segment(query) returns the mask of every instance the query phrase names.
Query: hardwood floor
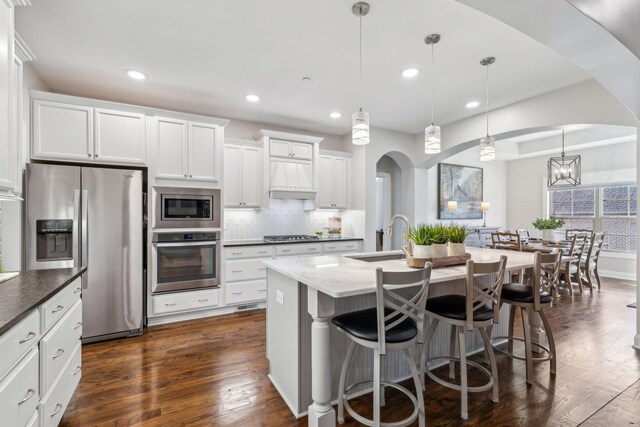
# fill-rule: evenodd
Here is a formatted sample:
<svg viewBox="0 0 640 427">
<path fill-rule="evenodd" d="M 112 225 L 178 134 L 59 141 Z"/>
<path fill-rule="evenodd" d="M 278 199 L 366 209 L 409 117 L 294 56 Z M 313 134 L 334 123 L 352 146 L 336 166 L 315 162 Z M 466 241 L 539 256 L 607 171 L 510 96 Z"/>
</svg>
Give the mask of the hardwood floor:
<svg viewBox="0 0 640 427">
<path fill-rule="evenodd" d="M 296 420 L 267 377 L 268 365 L 265 355 L 265 312 L 261 311 L 219 317 L 149 328 L 143 336 L 87 345 L 83 349 L 83 377 L 60 426 L 284 426 L 307 425 L 306 418 Z M 498 355 L 500 401 L 497 405 L 490 401 L 490 392 L 471 394 L 469 402 L 470 419 L 465 423 L 459 417 L 459 393 L 428 381 L 425 396 L 428 425 L 449 426 L 459 425 L 534 426 L 615 426 L 640 424 L 640 352 L 631 347 L 635 326 L 635 310 L 625 306 L 635 300 L 635 286 L 605 278 L 602 291 L 569 297 L 566 291 L 547 313 L 555 334 L 559 355 L 557 376 L 550 377 L 548 363 L 534 365 L 535 377 L 533 386 L 526 386 L 524 363 Z M 384 421 L 403 418 L 411 409 L 409 401 L 388 389 L 387 403 L 382 412 Z M 365 415 L 371 410 L 371 394 L 355 399 L 354 406 Z M 484 379 L 470 371 L 470 385 L 479 384 Z M 348 415 L 345 426 L 358 425 Z"/>
</svg>

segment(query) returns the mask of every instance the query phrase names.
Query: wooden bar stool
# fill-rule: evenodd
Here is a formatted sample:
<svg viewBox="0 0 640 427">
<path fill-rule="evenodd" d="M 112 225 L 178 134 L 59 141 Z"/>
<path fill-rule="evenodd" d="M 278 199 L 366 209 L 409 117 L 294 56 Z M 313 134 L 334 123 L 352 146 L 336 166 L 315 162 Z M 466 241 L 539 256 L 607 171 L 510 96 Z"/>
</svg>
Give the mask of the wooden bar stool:
<svg viewBox="0 0 640 427">
<path fill-rule="evenodd" d="M 548 321 L 544 313 L 544 309 L 549 308 L 552 302 L 552 292 L 554 287 L 559 279 L 561 252 L 546 254 L 537 251 L 534 256 L 535 262 L 532 285 L 513 283 L 504 284 L 502 291 L 502 303 L 511 305 L 509 329 L 509 335 L 492 338 L 492 344 L 496 350 L 513 358 L 526 361 L 526 382 L 532 385 L 533 375 L 533 362 L 550 361 L 550 368 L 551 374 L 555 374 L 557 357 L 554 337 Z M 531 309 L 540 315 L 549 343 L 548 347 L 538 343 L 534 344 L 545 351 L 547 355 L 543 357 L 533 357 L 529 315 Z M 524 338 L 514 336 L 514 320 L 516 308 L 520 308 L 523 325 Z M 513 352 L 513 340 L 523 341 L 525 345 L 525 356 L 518 355 Z M 496 346 L 495 341 L 508 339 L 508 347 L 506 351 Z"/>
<path fill-rule="evenodd" d="M 487 330 L 493 323 L 498 321 L 501 293 L 507 257 L 502 255 L 498 262 L 476 263 L 472 260 L 468 260 L 466 264 L 467 271 L 465 295 L 447 295 L 428 299 L 426 305 L 426 313 L 432 320 L 423 348 L 419 353 L 422 381 L 424 385 L 424 373 L 439 384 L 461 392 L 461 418 L 468 419 L 468 392 L 481 392 L 493 388 L 492 401 L 497 403 L 499 398 L 497 365 Z M 432 357 L 429 348 L 437 326 L 441 321 L 450 324 L 452 336 L 458 335 L 460 358 L 453 355 Z M 491 363 L 491 371 L 477 363 L 467 360 L 466 353 L 466 331 L 479 330 Z M 461 381 L 460 385 L 441 379 L 431 372 L 431 363 L 438 360 L 448 360 L 450 367 L 449 378 L 455 379 L 454 361 L 459 361 Z M 489 377 L 488 383 L 480 386 L 469 387 L 467 379 L 467 365 L 473 366 Z"/>
<path fill-rule="evenodd" d="M 397 427 L 409 425 L 418 419 L 420 427 L 425 427 L 425 418 L 424 403 L 418 370 L 409 349 L 415 346 L 418 339 L 422 340 L 426 301 L 432 265 L 428 262 L 424 269 L 405 272 L 384 272 L 380 267 L 376 271 L 376 307 L 342 314 L 334 317 L 331 322 L 351 340 L 341 371 L 338 394 L 338 422 L 342 424 L 345 420 L 344 409 L 357 421 L 368 426 L 390 426 Z M 373 419 L 366 418 L 354 411 L 349 404 L 349 393 L 353 388 L 366 383 L 358 383 L 345 387 L 348 370 L 356 345 L 362 346 L 373 350 L 374 361 L 373 384 Z M 381 418 L 381 385 L 389 386 L 402 392 L 413 402 L 415 410 L 408 418 L 394 423 L 382 423 Z M 416 388 L 415 397 L 406 387 L 381 379 L 381 359 L 388 351 L 402 351 L 410 368 Z M 398 290 L 411 285 L 419 286 L 417 292 L 409 299 L 399 294 Z"/>
</svg>

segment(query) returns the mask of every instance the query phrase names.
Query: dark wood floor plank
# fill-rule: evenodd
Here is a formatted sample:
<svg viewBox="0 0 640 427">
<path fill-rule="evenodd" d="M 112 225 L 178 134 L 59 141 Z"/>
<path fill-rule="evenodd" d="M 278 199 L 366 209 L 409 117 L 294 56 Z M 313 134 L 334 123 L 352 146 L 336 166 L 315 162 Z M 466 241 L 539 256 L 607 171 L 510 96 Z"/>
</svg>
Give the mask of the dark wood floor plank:
<svg viewBox="0 0 640 427">
<path fill-rule="evenodd" d="M 154 426 L 306 426 L 306 418 L 296 420 L 267 377 L 268 365 L 265 354 L 265 312 L 258 311 L 148 328 L 144 336 L 87 345 L 83 349 L 83 376 L 60 426 Z M 425 397 L 428 425 L 439 426 L 478 425 L 507 426 L 577 426 L 611 426 L 640 424 L 640 353 L 630 347 L 635 330 L 635 311 L 625 306 L 635 299 L 635 287 L 613 280 L 605 280 L 602 291 L 571 298 L 566 291 L 547 313 L 555 334 L 559 354 L 557 376 L 550 376 L 548 364 L 535 364 L 533 386 L 526 385 L 524 362 L 498 355 L 500 402 L 495 404 L 490 401 L 490 392 L 471 394 L 469 402 L 470 419 L 464 423 L 459 417 L 459 394 L 428 381 Z M 397 420 L 410 414 L 412 408 L 405 396 L 388 388 L 383 416 L 386 421 Z M 365 415 L 371 416 L 371 394 L 355 398 L 352 405 Z M 470 381 L 479 383 L 484 380 L 478 373 L 470 372 Z M 347 415 L 346 426 L 356 426 L 356 422 Z M 446 376 L 447 369 L 439 369 L 438 374 Z M 482 354 L 471 358 L 481 363 Z M 413 385 L 406 381 L 405 386 L 413 391 Z"/>
</svg>

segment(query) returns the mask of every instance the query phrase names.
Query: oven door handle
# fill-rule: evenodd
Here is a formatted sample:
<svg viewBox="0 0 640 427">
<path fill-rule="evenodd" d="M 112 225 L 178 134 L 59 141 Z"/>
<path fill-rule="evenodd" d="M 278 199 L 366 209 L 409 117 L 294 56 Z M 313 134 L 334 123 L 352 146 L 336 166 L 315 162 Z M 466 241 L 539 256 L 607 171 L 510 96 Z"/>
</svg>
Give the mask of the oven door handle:
<svg viewBox="0 0 640 427">
<path fill-rule="evenodd" d="M 217 245 L 217 241 L 196 242 L 190 241 L 191 242 L 169 243 L 159 242 L 155 242 L 152 244 L 158 247 L 178 247 L 201 246 L 208 246 Z"/>
</svg>

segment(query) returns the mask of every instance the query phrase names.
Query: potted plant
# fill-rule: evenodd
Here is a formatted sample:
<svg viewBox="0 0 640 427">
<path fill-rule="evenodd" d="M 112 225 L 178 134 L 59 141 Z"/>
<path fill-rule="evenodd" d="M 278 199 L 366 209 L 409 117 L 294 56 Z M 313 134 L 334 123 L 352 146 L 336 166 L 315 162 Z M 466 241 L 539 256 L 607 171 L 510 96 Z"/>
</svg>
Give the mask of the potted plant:
<svg viewBox="0 0 640 427">
<path fill-rule="evenodd" d="M 433 238 L 432 236 L 433 244 L 433 258 L 446 257 L 447 255 L 448 227 L 448 225 L 440 224 L 433 225 Z"/>
<path fill-rule="evenodd" d="M 464 241 L 472 232 L 464 225 L 452 224 L 448 226 L 447 235 L 448 233 L 448 241 L 447 252 L 448 256 L 457 256 L 464 255 L 466 252 Z"/>
<path fill-rule="evenodd" d="M 555 230 L 564 226 L 565 222 L 563 219 L 557 218 L 552 216 L 547 219 L 541 218 L 537 218 L 532 224 L 537 230 L 542 230 L 543 234 L 543 240 L 550 241 L 555 241 Z"/>
<path fill-rule="evenodd" d="M 413 242 L 413 258 L 425 259 L 433 257 L 432 247 L 433 239 L 433 226 L 423 223 L 409 230 L 406 237 Z"/>
</svg>

